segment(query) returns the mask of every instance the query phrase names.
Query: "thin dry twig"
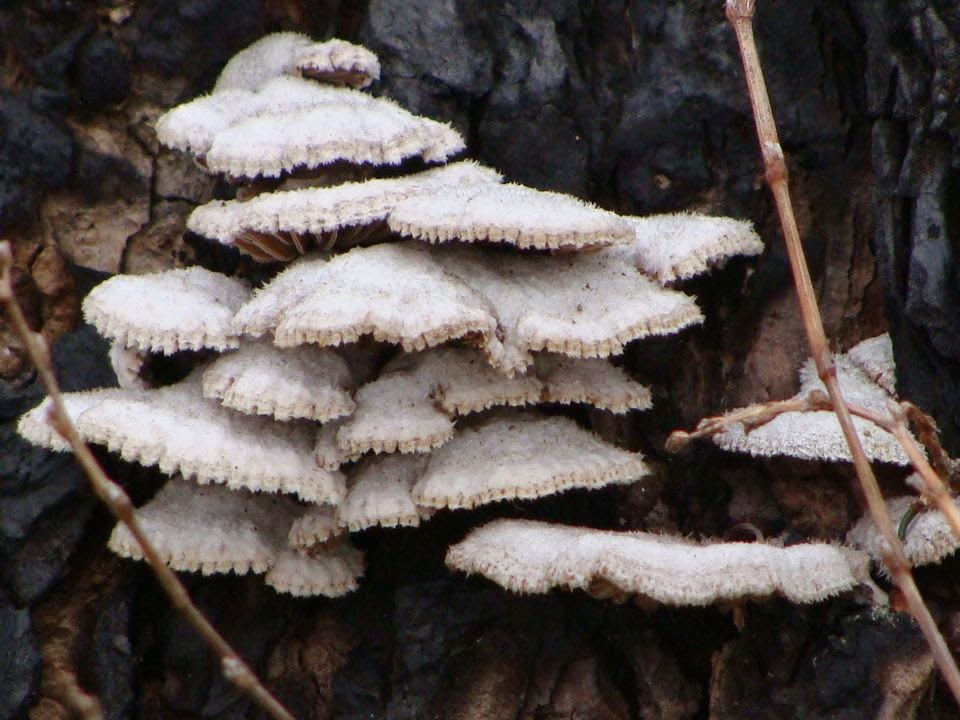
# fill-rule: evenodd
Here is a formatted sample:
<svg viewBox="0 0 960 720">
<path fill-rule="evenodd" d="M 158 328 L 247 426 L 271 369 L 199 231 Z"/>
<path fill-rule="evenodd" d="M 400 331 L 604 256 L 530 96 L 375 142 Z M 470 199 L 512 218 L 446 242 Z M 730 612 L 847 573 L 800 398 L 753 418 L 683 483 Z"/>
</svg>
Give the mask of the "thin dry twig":
<svg viewBox="0 0 960 720">
<path fill-rule="evenodd" d="M 781 222 L 808 341 L 820 378 L 826 387 L 846 439 L 869 511 L 886 542 L 882 557 L 925 637 L 938 666 L 956 701 L 960 706 L 960 671 L 917 588 L 869 462 L 863 450 L 839 387 L 836 370 L 824 330 L 792 207 L 789 191 L 786 166 L 764 80 L 752 28 L 755 0 L 726 0 L 726 14 L 735 32 L 743 63 L 767 181 L 774 196 Z"/>
<path fill-rule="evenodd" d="M 126 526 L 139 545 L 144 556 L 175 609 L 182 613 L 219 657 L 222 671 L 225 677 L 253 699 L 264 711 L 277 720 L 294 720 L 293 716 L 280 704 L 260 682 L 249 667 L 190 600 L 188 593 L 173 571 L 166 566 L 146 536 L 135 515 L 134 507 L 125 491 L 106 475 L 88 447 L 84 443 L 66 411 L 45 339 L 39 334 L 31 330 L 15 297 L 11 278 L 13 259 L 9 243 L 3 240 L 0 244 L 0 302 L 4 307 L 8 321 L 24 343 L 29 356 L 51 400 L 51 407 L 47 421 L 70 445 L 97 495 L 115 517 Z"/>
</svg>

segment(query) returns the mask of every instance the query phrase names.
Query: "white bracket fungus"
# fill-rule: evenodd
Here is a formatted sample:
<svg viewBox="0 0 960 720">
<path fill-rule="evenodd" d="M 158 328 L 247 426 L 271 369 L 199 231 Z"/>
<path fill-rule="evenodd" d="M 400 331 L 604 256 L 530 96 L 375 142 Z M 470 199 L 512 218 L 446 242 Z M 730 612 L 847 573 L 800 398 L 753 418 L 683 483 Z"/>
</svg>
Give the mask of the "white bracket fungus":
<svg viewBox="0 0 960 720">
<path fill-rule="evenodd" d="M 483 575 L 510 591 L 524 593 L 544 593 L 555 587 L 584 590 L 606 596 L 612 589 L 624 594 L 642 596 L 664 604 L 686 606 L 764 597 L 779 594 L 796 603 L 818 602 L 854 587 L 865 574 L 864 557 L 855 551 L 824 543 L 808 543 L 783 547 L 762 543 L 699 543 L 675 537 L 638 532 L 614 532 L 520 520 L 497 520 L 472 531 L 465 539 L 448 550 L 447 565 L 454 569 Z"/>
<path fill-rule="evenodd" d="M 302 418 L 324 422 L 353 413 L 355 404 L 349 393 L 353 381 L 347 363 L 333 351 L 306 347 L 283 350 L 261 342 L 248 342 L 241 345 L 239 351 L 221 356 L 210 364 L 202 374 L 203 397 L 220 400 L 224 406 L 246 414 L 269 415 L 280 421 Z"/>
<path fill-rule="evenodd" d="M 408 242 L 353 249 L 328 261 L 308 260 L 296 263 L 257 293 L 236 315 L 235 331 L 256 336 L 273 328 L 276 345 L 289 346 L 311 343 L 334 345 L 355 341 L 364 335 L 400 345 L 408 351 L 435 346 L 450 340 L 471 336 L 497 369 L 509 374 L 524 371 L 534 352 L 544 350 L 575 357 L 602 357 L 621 352 L 626 342 L 646 336 L 672 333 L 703 319 L 691 297 L 658 286 L 622 260 L 601 252 L 545 257 L 496 252 L 478 247 L 430 247 Z"/>
<path fill-rule="evenodd" d="M 759 255 L 765 247 L 749 222 L 723 217 L 715 217 L 690 213 L 671 214 L 624 218 L 632 227 L 634 236 L 629 244 L 621 248 L 620 252 L 640 269 L 663 284 L 696 276 L 729 258 L 738 255 L 746 256 Z"/>
<path fill-rule="evenodd" d="M 326 83 L 365 88 L 380 77 L 380 64 L 376 55 L 364 47 L 338 39 L 318 43 L 307 36 L 291 31 L 267 35 L 236 54 L 221 71 L 214 88 L 213 93 L 231 89 L 256 90 L 269 79 L 283 75 L 300 76 Z"/>
<path fill-rule="evenodd" d="M 379 525 L 384 527 L 415 526 L 433 513 L 432 509 L 419 506 L 413 500 L 412 489 L 427 465 L 428 457 L 421 455 L 388 455 L 365 462 L 349 476 L 347 497 L 336 509 L 336 522 L 341 527 L 356 531 Z"/>
<path fill-rule="evenodd" d="M 166 474 L 178 473 L 202 483 L 222 483 L 233 489 L 244 488 L 261 492 L 294 493 L 307 502 L 336 504 L 345 495 L 345 480 L 342 474 L 318 468 L 313 459 L 314 431 L 310 423 L 294 422 L 281 425 L 261 417 L 242 415 L 221 407 L 218 402 L 201 398 L 199 372 L 175 385 L 146 391 L 112 390 L 65 394 L 71 416 L 85 441 L 104 445 L 126 460 L 149 466 L 156 465 Z M 27 439 L 44 440 L 47 436 L 37 428 L 42 420 L 42 404 L 21 420 L 21 431 Z"/>
<path fill-rule="evenodd" d="M 323 595 L 335 597 L 354 590 L 363 570 L 362 554 L 346 542 L 304 555 L 286 545 L 287 529 L 300 511 L 298 504 L 285 497 L 258 495 L 244 491 L 233 491 L 220 487 L 204 487 L 173 477 L 148 503 L 135 511 L 138 521 L 165 564 L 176 570 L 209 574 L 237 573 L 267 573 L 266 582 L 278 590 L 296 595 Z M 117 524 L 108 545 L 119 556 L 143 560 L 140 548 L 125 525 Z"/>
<path fill-rule="evenodd" d="M 396 165 L 409 158 L 420 157 L 427 162 L 442 162 L 465 149 L 463 139 L 449 125 L 411 114 L 392 101 L 347 89 L 327 87 L 296 78 L 280 77 L 268 81 L 255 91 L 227 90 L 181 105 L 162 116 L 157 125 L 158 140 L 168 147 L 193 152 L 209 171 L 239 178 L 278 177 L 293 170 L 314 169 L 337 162 L 356 164 Z"/>
<path fill-rule="evenodd" d="M 889 334 L 886 333 L 860 342 L 845 354 L 848 360 L 863 371 L 870 379 L 884 390 L 892 397 L 896 397 L 896 374 L 892 343 Z"/>
<path fill-rule="evenodd" d="M 514 184 L 498 185 L 484 184 L 465 187 L 438 189 L 431 193 L 423 193 L 399 202 L 389 216 L 388 222 L 391 229 L 399 234 L 433 243 L 452 241 L 506 243 L 525 249 L 548 249 L 579 250 L 626 244 L 634 238 L 629 224 L 624 218 L 568 195 L 542 191 Z"/>
<path fill-rule="evenodd" d="M 198 267 L 192 267 L 152 274 L 115 276 L 94 288 L 83 302 L 84 317 L 104 336 L 125 347 L 147 352 L 161 352 L 168 355 L 179 351 L 205 349 L 225 350 L 238 347 L 238 338 L 232 329 L 233 316 L 250 295 L 249 288 L 239 280 Z"/>
<path fill-rule="evenodd" d="M 769 422 L 745 432 L 742 424 L 732 424 L 714 437 L 714 441 L 725 450 L 746 453 L 757 456 L 786 456 L 809 460 L 850 461 L 849 450 L 835 414 L 831 411 L 784 412 Z M 846 401 L 886 414 L 886 403 L 894 398 L 870 378 L 846 356 L 837 356 L 835 360 L 840 387 Z M 873 460 L 907 466 L 910 462 L 899 442 L 889 433 L 866 419 L 854 416 L 853 421 L 867 457 Z M 814 391 L 826 392 L 810 360 L 800 371 L 801 391 L 794 397 L 799 399 Z"/>
<path fill-rule="evenodd" d="M 248 200 L 213 201 L 195 209 L 188 219 L 187 226 L 193 232 L 228 245 L 234 245 L 262 260 L 291 259 L 306 248 L 343 246 L 359 242 L 369 233 L 382 226 L 397 203 L 405 198 L 432 190 L 467 185 L 499 183 L 501 176 L 493 170 L 469 161 L 463 161 L 402 177 L 351 182 L 329 187 L 315 187 L 261 194 Z"/>
<path fill-rule="evenodd" d="M 629 378 L 623 370 L 601 359 L 573 359 L 547 354 L 537 355 L 532 373 L 511 378 L 497 372 L 486 363 L 478 351 L 462 348 L 439 348 L 418 353 L 399 355 L 382 370 L 378 378 L 360 388 L 356 394 L 356 411 L 337 426 L 336 444 L 346 457 L 355 457 L 367 452 L 426 452 L 441 445 L 452 437 L 456 417 L 485 410 L 497 406 L 518 406 L 550 402 L 562 404 L 587 403 L 595 407 L 621 413 L 631 409 L 648 409 L 651 403 L 649 390 Z"/>
<path fill-rule="evenodd" d="M 902 544 L 905 556 L 912 567 L 939 563 L 949 556 L 954 554 L 960 546 L 960 540 L 954 535 L 946 518 L 936 507 L 931 506 L 920 511 L 908 524 Z M 882 549 L 886 543 L 881 532 L 877 528 L 868 511 L 850 531 L 846 538 L 847 543 L 866 551 L 882 570 L 886 572 L 883 557 Z M 886 512 L 895 521 L 906 514 L 914 503 L 921 501 L 918 496 L 900 496 L 886 501 Z"/>
</svg>

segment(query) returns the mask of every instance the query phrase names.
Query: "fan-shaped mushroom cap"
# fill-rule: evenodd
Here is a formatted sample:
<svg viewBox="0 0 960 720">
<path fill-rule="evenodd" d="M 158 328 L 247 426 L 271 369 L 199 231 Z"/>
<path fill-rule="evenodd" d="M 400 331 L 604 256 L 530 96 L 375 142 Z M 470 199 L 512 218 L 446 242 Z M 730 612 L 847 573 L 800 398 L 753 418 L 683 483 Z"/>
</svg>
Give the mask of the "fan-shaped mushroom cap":
<svg viewBox="0 0 960 720">
<path fill-rule="evenodd" d="M 411 114 L 392 101 L 347 89 L 329 87 L 298 78 L 280 77 L 268 81 L 256 91 L 227 90 L 193 100 L 166 113 L 156 123 L 158 139 L 166 146 L 200 156 L 210 171 L 246 178 L 275 177 L 297 168 L 312 169 L 339 161 L 358 164 L 395 165 L 406 159 L 419 156 L 428 162 L 443 161 L 464 149 L 463 139 L 448 125 Z"/>
<path fill-rule="evenodd" d="M 497 172 L 468 160 L 406 176 L 345 183 L 336 186 L 308 188 L 262 194 L 246 201 L 213 201 L 195 209 L 188 219 L 187 226 L 191 231 L 226 244 L 231 244 L 244 233 L 261 233 L 280 236 L 284 233 L 308 234 L 323 238 L 346 229 L 382 223 L 400 199 L 436 188 L 451 188 L 463 185 L 498 183 L 501 178 Z"/>
<path fill-rule="evenodd" d="M 17 431 L 25 440 L 36 446 L 59 452 L 68 452 L 72 448 L 46 420 L 53 404 L 49 398 L 45 398 L 41 403 L 21 416 L 18 422 Z M 108 399 L 124 397 L 126 391 L 116 388 L 104 388 L 92 390 L 66 393 L 62 395 L 66 413 L 76 425 L 79 418 L 88 409 Z"/>
<path fill-rule="evenodd" d="M 513 592 L 542 593 L 553 587 L 590 590 L 606 584 L 629 594 L 641 595 L 669 605 L 698 605 L 779 594 L 797 603 L 817 602 L 856 586 L 862 560 L 856 552 L 828 544 L 812 543 L 781 547 L 760 543 L 696 543 L 684 539 L 639 532 L 610 532 L 521 520 L 497 520 L 475 530 L 448 551 L 447 565 L 469 573 L 479 573 Z"/>
<path fill-rule="evenodd" d="M 344 540 L 337 544 L 318 552 L 312 551 L 309 555 L 288 549 L 279 554 L 274 565 L 270 568 L 265 577 L 266 583 L 278 591 L 300 597 L 323 595 L 330 597 L 339 597 L 355 590 L 358 586 L 358 579 L 363 575 L 364 569 L 363 554 Z"/>
<path fill-rule="evenodd" d="M 371 460 L 355 470 L 349 477 L 347 497 L 336 509 L 337 522 L 340 526 L 355 531 L 379 525 L 386 527 L 419 525 L 420 521 L 431 515 L 434 510 L 417 506 L 412 497 L 411 492 L 414 484 L 421 475 L 428 461 L 427 457 L 420 455 L 389 455 Z"/>
<path fill-rule="evenodd" d="M 892 343 L 889 334 L 884 334 L 862 341 L 847 352 L 846 356 L 853 364 L 859 368 L 875 383 L 892 396 L 896 396 L 896 374 Z"/>
<path fill-rule="evenodd" d="M 203 396 L 220 400 L 224 406 L 248 414 L 269 415 L 280 421 L 303 418 L 324 422 L 353 412 L 355 404 L 349 393 L 352 382 L 350 372 L 345 361 L 331 350 L 304 347 L 282 350 L 262 342 L 247 342 L 237 352 L 221 356 L 208 366 L 203 373 Z"/>
<path fill-rule="evenodd" d="M 119 387 L 126 389 L 147 389 L 148 385 L 142 374 L 149 354 L 138 349 L 125 346 L 117 341 L 113 341 L 110 346 L 109 357 L 111 366 L 116 376 Z"/>
<path fill-rule="evenodd" d="M 233 316 L 250 295 L 249 288 L 239 280 L 198 267 L 192 267 L 145 275 L 121 275 L 110 278 L 93 289 L 83 303 L 84 316 L 101 334 L 125 347 L 143 351 L 169 353 L 206 348 L 221 350 L 238 347 L 238 339 L 231 329 Z"/>
<path fill-rule="evenodd" d="M 525 376 L 508 377 L 497 372 L 485 362 L 481 353 L 471 349 L 443 347 L 417 353 L 399 355 L 385 367 L 377 379 L 360 388 L 356 395 L 357 410 L 339 424 L 335 441 L 345 457 L 356 457 L 366 452 L 425 452 L 440 446 L 453 436 L 455 417 L 499 406 L 517 406 L 548 402 L 566 404 L 582 402 L 617 412 L 650 407 L 650 394 L 647 388 L 633 381 L 620 369 L 601 359 L 575 359 L 549 354 L 538 355 L 532 372 Z"/>
<path fill-rule="evenodd" d="M 784 412 L 769 422 L 746 433 L 741 423 L 733 424 L 714 437 L 715 442 L 725 450 L 746 453 L 757 456 L 787 456 L 810 460 L 850 461 L 849 449 L 833 411 Z M 886 402 L 892 398 L 845 357 L 841 356 L 835 360 L 842 393 L 847 402 L 886 413 Z M 893 436 L 869 421 L 855 416 L 853 421 L 866 454 L 872 460 L 908 466 L 909 460 L 901 445 Z M 801 392 L 795 397 L 800 398 L 815 390 L 826 392 L 809 363 L 801 372 Z"/>
<path fill-rule="evenodd" d="M 641 270 L 664 284 L 701 274 L 714 265 L 736 255 L 757 255 L 763 251 L 764 244 L 748 222 L 727 218 L 688 213 L 678 213 L 641 217 L 628 217 L 623 219 L 632 226 L 634 235 L 632 241 L 617 251 Z"/>
<path fill-rule="evenodd" d="M 337 524 L 335 511 L 333 507 L 328 505 L 309 505 L 304 512 L 293 520 L 287 536 L 288 545 L 292 548 L 305 551 L 326 544 L 340 535 L 341 531 Z"/>
<path fill-rule="evenodd" d="M 960 546 L 960 540 L 953 533 L 944 515 L 935 507 L 929 507 L 916 515 L 909 523 L 903 541 L 904 554 L 911 566 L 920 566 L 940 563 L 947 557 L 955 553 Z M 882 548 L 886 543 L 881 532 L 876 527 L 869 512 L 866 512 L 849 532 L 846 539 L 847 543 L 860 548 L 871 556 L 881 568 L 881 572 L 887 572 L 883 560 Z M 886 501 L 887 512 L 895 523 L 906 514 L 912 504 L 921 500 L 916 496 L 900 496 Z"/>
<path fill-rule="evenodd" d="M 524 371 L 535 351 L 545 350 L 575 357 L 601 357 L 620 352 L 627 341 L 649 335 L 674 333 L 703 319 L 691 297 L 658 287 L 622 260 L 601 252 L 544 257 L 466 247 L 429 248 L 407 242 L 353 249 L 328 261 L 298 262 L 255 295 L 236 315 L 235 331 L 255 335 L 275 327 L 275 342 L 282 347 L 314 342 L 325 346 L 354 341 L 363 335 L 402 345 L 409 352 L 466 336 L 475 337 L 494 366 L 508 374 Z"/>
<path fill-rule="evenodd" d="M 231 89 L 255 90 L 268 80 L 283 75 L 303 75 L 312 79 L 339 85 L 344 84 L 356 87 L 367 87 L 380 76 L 380 64 L 376 56 L 364 47 L 337 39 L 319 43 L 302 34 L 290 32 L 268 34 L 233 56 L 221 72 L 213 91 L 215 93 Z"/>
<path fill-rule="evenodd" d="M 88 408 L 76 418 L 78 428 L 87 441 L 105 445 L 125 459 L 147 465 L 156 465 L 167 474 L 180 473 L 201 483 L 222 483 L 233 489 L 246 488 L 256 491 L 294 493 L 306 501 L 337 503 L 345 494 L 345 482 L 342 474 L 327 472 L 317 467 L 312 456 L 314 433 L 313 424 L 297 422 L 280 425 L 261 417 L 242 415 L 223 408 L 218 402 L 201 398 L 199 373 L 195 373 L 189 379 L 175 385 L 147 391 L 127 391 L 109 396 Z"/>
<path fill-rule="evenodd" d="M 612 484 L 634 482 L 650 472 L 639 454 L 628 452 L 607 444 L 569 419 L 560 417 L 545 417 L 532 413 L 518 413 L 507 417 L 496 417 L 478 426 L 462 430 L 449 442 L 431 454 L 427 467 L 413 488 L 412 496 L 417 505 L 438 508 L 467 508 L 504 499 L 529 499 L 557 493 L 574 488 L 596 488 Z"/>
<path fill-rule="evenodd" d="M 165 564 L 178 571 L 200 572 L 204 574 L 227 573 L 268 573 L 267 582 L 284 593 L 337 596 L 355 588 L 357 579 L 362 573 L 362 555 L 348 545 L 340 545 L 309 556 L 298 554 L 286 546 L 287 528 L 302 509 L 288 498 L 255 494 L 242 490 L 234 491 L 214 486 L 202 486 L 174 477 L 146 504 L 135 512 L 141 526 Z M 119 556 L 143 560 L 142 551 L 125 525 L 117 524 L 108 545 Z"/>
<path fill-rule="evenodd" d="M 399 234 L 434 243 L 450 241 L 507 243 L 522 248 L 545 249 L 582 249 L 624 244 L 632 240 L 633 234 L 629 223 L 617 215 L 565 194 L 541 191 L 515 184 L 498 185 L 485 184 L 451 189 L 439 189 L 403 200 L 391 212 L 388 221 L 390 228 Z"/>
</svg>

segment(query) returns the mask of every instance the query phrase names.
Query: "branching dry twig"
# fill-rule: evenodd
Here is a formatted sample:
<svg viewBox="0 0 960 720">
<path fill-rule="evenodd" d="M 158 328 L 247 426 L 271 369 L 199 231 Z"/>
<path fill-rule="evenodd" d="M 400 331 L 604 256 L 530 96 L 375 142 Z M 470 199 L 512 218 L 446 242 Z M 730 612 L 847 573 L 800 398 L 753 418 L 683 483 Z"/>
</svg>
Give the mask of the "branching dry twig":
<svg viewBox="0 0 960 720">
<path fill-rule="evenodd" d="M 753 34 L 752 21 L 756 0 L 726 0 L 726 13 L 736 35 L 742 58 L 768 184 L 774 196 L 780 218 L 810 349 L 821 380 L 825 386 L 850 449 L 851 455 L 870 514 L 886 542 L 883 559 L 926 639 L 939 669 L 960 706 L 960 672 L 916 586 L 871 467 L 854 428 L 851 414 L 840 391 L 836 370 L 826 337 L 800 239 L 789 193 L 786 164 L 778 136 Z"/>
<path fill-rule="evenodd" d="M 146 537 L 136 517 L 132 503 L 123 489 L 106 475 L 88 447 L 84 443 L 66 411 L 53 368 L 47 343 L 41 335 L 31 330 L 15 297 L 11 277 L 13 258 L 9 243 L 4 241 L 0 243 L 0 303 L 4 306 L 8 321 L 24 343 L 29 356 L 50 398 L 52 406 L 47 421 L 68 442 L 97 495 L 113 515 L 128 528 L 174 607 L 183 614 L 220 658 L 221 669 L 225 677 L 253 699 L 264 711 L 277 720 L 294 720 L 293 716 L 270 694 L 247 665 L 191 601 L 184 587 L 175 574 L 163 562 L 155 549 Z"/>
</svg>

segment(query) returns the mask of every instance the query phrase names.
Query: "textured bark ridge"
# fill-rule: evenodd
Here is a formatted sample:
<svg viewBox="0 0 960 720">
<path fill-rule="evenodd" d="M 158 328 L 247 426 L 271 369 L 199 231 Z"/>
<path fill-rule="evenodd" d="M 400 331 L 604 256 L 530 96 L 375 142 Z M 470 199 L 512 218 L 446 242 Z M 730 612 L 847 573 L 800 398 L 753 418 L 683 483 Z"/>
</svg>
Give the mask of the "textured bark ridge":
<svg viewBox="0 0 960 720">
<path fill-rule="evenodd" d="M 157 143 L 153 127 L 162 110 L 210 89 L 233 53 L 269 31 L 286 30 L 352 39 L 375 50 L 383 67 L 372 92 L 459 129 L 474 157 L 514 182 L 569 193 L 624 215 L 697 210 L 752 219 L 768 247 L 759 261 L 730 261 L 724 272 L 680 286 L 700 297 L 704 328 L 677 339 L 649 340 L 628 348 L 624 366 L 653 389 L 655 410 L 621 419 L 583 410 L 598 432 L 624 441 L 658 465 L 666 433 L 716 411 L 793 395 L 806 350 L 770 203 L 764 190 L 743 81 L 721 3 L 656 0 L 539 3 L 450 0 L 134 2 L 27 2 L 0 11 L 4 55 L 0 107 L 0 230 L 15 243 L 18 294 L 33 325 L 55 340 L 59 374 L 69 392 L 112 384 L 107 344 L 80 321 L 80 301 L 104 273 L 145 273 L 197 263 L 260 281 L 266 273 L 246 258 L 183 231 L 195 205 L 230 196 L 223 184 Z M 368 530 L 355 539 L 369 563 L 364 587 L 350 600 L 304 602 L 282 598 L 256 578 L 197 578 L 190 589 L 202 607 L 293 711 L 303 718 L 670 718 L 951 716 L 916 631 L 902 615 L 877 613 L 857 594 L 804 609 L 779 601 L 748 604 L 740 629 L 722 609 L 651 609 L 594 600 L 582 594 L 521 598 L 444 571 L 443 550 L 493 514 L 440 514 L 416 529 Z M 901 395 L 935 415 L 950 451 L 960 451 L 960 338 L 955 204 L 960 127 L 955 81 L 960 71 L 960 6 L 949 0 L 811 0 L 760 3 L 756 27 L 816 284 L 837 353 L 890 327 Z M 0 717 L 61 717 L 63 708 L 46 683 L 61 669 L 87 668 L 76 681 L 100 700 L 108 717 L 244 717 L 249 708 L 218 675 L 205 649 L 139 571 L 117 565 L 103 550 L 109 529 L 69 458 L 28 447 L 14 432 L 15 419 L 41 398 L 17 347 L 0 327 Z M 751 525 L 765 532 L 840 541 L 861 514 L 844 470 L 773 460 L 758 464 L 703 446 L 676 460 L 640 490 L 614 488 L 510 510 L 516 517 L 716 537 Z M 948 631 L 960 617 L 951 561 L 917 574 Z M 143 501 L 158 487 L 157 475 L 104 456 L 109 468 Z M 900 475 L 884 477 L 890 497 L 905 491 Z M 176 356 L 156 371 L 180 376 Z"/>
</svg>

